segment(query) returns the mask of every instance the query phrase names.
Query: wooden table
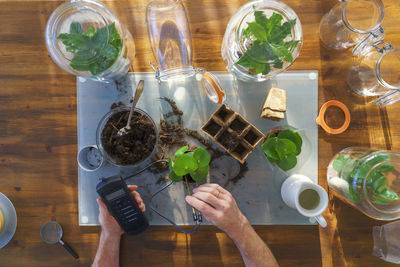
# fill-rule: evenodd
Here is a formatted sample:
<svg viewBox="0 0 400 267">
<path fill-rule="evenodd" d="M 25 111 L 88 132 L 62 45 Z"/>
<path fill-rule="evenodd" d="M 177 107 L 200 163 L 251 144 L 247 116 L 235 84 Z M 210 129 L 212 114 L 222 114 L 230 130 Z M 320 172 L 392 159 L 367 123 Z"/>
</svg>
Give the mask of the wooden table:
<svg viewBox="0 0 400 267">
<path fill-rule="evenodd" d="M 18 226 L 13 241 L 0 251 L 0 266 L 89 266 L 97 248 L 99 227 L 78 227 L 76 98 L 75 77 L 63 71 L 53 63 L 46 50 L 44 36 L 46 23 L 51 13 L 61 2 L 57 1 L 0 1 L 0 190 L 12 200 L 18 213 Z M 343 148 L 356 145 L 400 151 L 400 131 L 397 127 L 400 123 L 400 103 L 381 110 L 372 103 L 371 99 L 353 95 L 345 82 L 346 69 L 352 58 L 351 51 L 338 52 L 326 49 L 319 41 L 318 26 L 321 16 L 335 4 L 336 0 L 283 0 L 296 11 L 303 25 L 304 43 L 300 56 L 291 68 L 300 70 L 319 69 L 319 104 L 331 99 L 340 99 L 352 110 L 352 122 L 350 128 L 339 136 L 330 136 L 319 130 L 319 183 L 326 188 L 326 168 L 333 155 Z M 332 196 L 330 191 L 330 204 L 325 214 L 329 226 L 325 229 L 314 226 L 256 226 L 256 230 L 269 245 L 282 266 L 383 266 L 388 264 L 372 256 L 372 226 L 383 224 L 370 219 Z M 172 227 L 151 227 L 148 231 L 138 236 L 125 236 L 122 242 L 121 261 L 123 266 L 243 266 L 240 255 L 229 238 L 214 227 L 201 227 L 198 233 L 192 236 L 179 233 Z M 231 16 L 246 0 L 214 0 L 188 1 L 184 2 L 188 10 L 192 33 L 195 65 L 214 71 L 226 70 L 219 52 L 226 25 Z M 151 71 L 147 63 L 153 59 L 147 35 L 144 14 L 147 0 L 106 1 L 133 34 L 137 50 L 134 65 L 135 71 Z M 58 245 L 47 245 L 40 239 L 39 230 L 42 224 L 50 220 L 58 220 L 64 227 L 64 238 L 81 256 L 77 262 Z M 385 0 L 386 14 L 384 25 L 387 35 L 385 40 L 400 48 L 400 3 L 396 0 Z"/>
</svg>

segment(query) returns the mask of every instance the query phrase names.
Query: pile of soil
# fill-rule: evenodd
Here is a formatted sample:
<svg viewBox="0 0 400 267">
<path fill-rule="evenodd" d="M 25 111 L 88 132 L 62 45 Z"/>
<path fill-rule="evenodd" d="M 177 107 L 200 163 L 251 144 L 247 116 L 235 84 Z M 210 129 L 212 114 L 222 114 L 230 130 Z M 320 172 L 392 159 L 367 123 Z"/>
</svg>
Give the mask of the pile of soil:
<svg viewBox="0 0 400 267">
<path fill-rule="evenodd" d="M 118 135 L 118 130 L 126 126 L 129 114 L 129 111 L 125 110 L 112 115 L 107 122 L 101 134 L 102 145 L 109 156 L 119 165 L 132 165 L 141 161 L 148 157 L 152 152 L 156 143 L 156 130 L 152 122 L 148 117 L 137 112 L 133 112 L 130 124 L 131 129 L 125 134 L 121 136 Z"/>
</svg>

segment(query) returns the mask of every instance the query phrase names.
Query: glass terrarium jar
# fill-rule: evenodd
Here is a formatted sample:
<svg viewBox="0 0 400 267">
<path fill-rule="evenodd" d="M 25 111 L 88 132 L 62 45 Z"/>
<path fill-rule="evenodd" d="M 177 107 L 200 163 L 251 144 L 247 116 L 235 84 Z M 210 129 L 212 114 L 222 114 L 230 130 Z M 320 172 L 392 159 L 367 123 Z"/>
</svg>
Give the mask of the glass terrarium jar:
<svg viewBox="0 0 400 267">
<path fill-rule="evenodd" d="M 300 20 L 294 11 L 288 6 L 281 2 L 273 0 L 258 0 L 249 2 L 241 7 L 231 18 L 226 29 L 221 49 L 222 57 L 228 70 L 241 80 L 246 81 L 262 81 L 271 78 L 289 67 L 299 55 L 302 45 L 302 29 Z"/>
<path fill-rule="evenodd" d="M 45 38 L 48 51 L 54 62 L 60 67 L 66 71 L 75 75 L 80 76 L 94 77 L 99 80 L 112 79 L 116 79 L 128 72 L 130 66 L 131 60 L 134 56 L 135 50 L 133 39 L 130 33 L 106 5 L 97 0 L 71 0 L 60 5 L 52 14 L 47 22 Z"/>
<path fill-rule="evenodd" d="M 96 144 L 98 149 L 101 153 L 104 159 L 108 162 L 118 167 L 122 167 L 135 169 L 142 168 L 147 164 L 150 163 L 151 158 L 153 157 L 157 150 L 158 140 L 158 133 L 157 126 L 153 119 L 144 111 L 138 108 L 135 108 L 134 112 L 144 116 L 146 120 L 150 121 L 154 129 L 155 133 L 155 138 L 154 147 L 151 152 L 145 157 L 141 160 L 136 162 L 133 164 L 127 164 L 121 163 L 110 155 L 106 150 L 102 135 L 105 128 L 107 124 L 113 115 L 126 111 L 126 118 L 119 118 L 123 126 L 121 127 L 112 125 L 117 133 L 120 128 L 126 126 L 128 115 L 130 111 L 130 107 L 120 107 L 114 109 L 106 114 L 100 121 L 97 128 L 96 135 Z M 131 149 L 124 152 L 126 154 L 132 152 Z M 134 117 L 133 115 L 131 122 L 133 121 Z M 134 134 L 132 138 L 136 137 Z M 129 134 L 129 130 L 127 134 Z"/>
<path fill-rule="evenodd" d="M 336 196 L 365 214 L 370 217 L 380 220 L 392 220 L 400 218 L 400 202 L 399 198 L 400 190 L 400 155 L 394 152 L 364 148 L 350 147 L 339 152 L 331 161 L 328 167 L 327 174 L 328 184 L 330 188 L 334 190 Z"/>
</svg>

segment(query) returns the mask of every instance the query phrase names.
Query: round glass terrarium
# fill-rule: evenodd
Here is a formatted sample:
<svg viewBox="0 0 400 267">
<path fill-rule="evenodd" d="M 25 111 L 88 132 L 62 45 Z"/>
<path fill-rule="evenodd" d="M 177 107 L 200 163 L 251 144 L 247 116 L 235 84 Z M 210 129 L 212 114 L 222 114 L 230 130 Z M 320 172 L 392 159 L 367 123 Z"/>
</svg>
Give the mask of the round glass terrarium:
<svg viewBox="0 0 400 267">
<path fill-rule="evenodd" d="M 135 52 L 135 47 L 131 34 L 106 5 L 99 1 L 93 0 L 71 0 L 60 5 L 52 14 L 47 22 L 45 38 L 48 51 L 54 62 L 60 67 L 66 71 L 75 75 L 91 77 L 101 80 L 112 79 L 116 79 L 127 73 Z"/>
<path fill-rule="evenodd" d="M 226 29 L 221 49 L 222 57 L 228 70 L 234 74 L 238 79 L 245 81 L 262 81 L 271 78 L 289 67 L 299 55 L 302 45 L 302 28 L 300 20 L 294 11 L 288 6 L 281 2 L 273 0 L 257 0 L 249 2 L 241 7 L 231 18 Z"/>
<path fill-rule="evenodd" d="M 400 218 L 400 155 L 395 152 L 374 150 L 367 148 L 350 147 L 343 150 L 336 154 L 329 164 L 327 172 L 327 178 L 329 187 L 334 190 L 335 196 L 359 210 L 368 216 L 380 220 L 392 220 Z"/>
<path fill-rule="evenodd" d="M 132 164 L 125 164 L 110 155 L 107 151 L 103 142 L 103 132 L 107 124 L 113 115 L 126 111 L 126 119 L 122 119 L 122 126 L 125 126 L 127 122 L 127 118 L 130 111 L 130 107 L 120 107 L 114 109 L 105 115 L 100 121 L 97 128 L 96 135 L 96 144 L 104 159 L 108 162 L 118 167 L 122 167 L 135 169 L 142 168 L 149 163 L 151 159 L 157 151 L 158 139 L 158 133 L 157 126 L 153 119 L 144 111 L 138 108 L 135 108 L 134 112 L 144 116 L 146 120 L 150 121 L 154 129 L 155 133 L 155 138 L 154 147 L 151 152 L 142 159 Z M 132 152 L 132 147 L 127 147 L 124 153 L 127 155 Z M 121 128 L 118 126 L 113 126 L 116 132 Z M 131 125 L 134 118 L 134 115 L 131 121 Z M 135 135 L 131 138 L 135 139 Z M 129 136 L 129 130 L 127 134 Z M 132 139 L 130 142 L 132 143 Z"/>
</svg>

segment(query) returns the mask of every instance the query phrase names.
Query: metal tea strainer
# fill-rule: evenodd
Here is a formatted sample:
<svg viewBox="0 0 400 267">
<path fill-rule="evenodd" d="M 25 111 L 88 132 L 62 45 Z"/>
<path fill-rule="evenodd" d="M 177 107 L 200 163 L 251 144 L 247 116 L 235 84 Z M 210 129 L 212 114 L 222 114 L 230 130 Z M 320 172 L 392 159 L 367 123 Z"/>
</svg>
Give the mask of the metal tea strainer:
<svg viewBox="0 0 400 267">
<path fill-rule="evenodd" d="M 79 257 L 66 243 L 61 240 L 63 233 L 63 232 L 62 228 L 60 224 L 54 221 L 51 221 L 46 223 L 41 227 L 40 234 L 43 241 L 49 244 L 54 244 L 59 243 L 76 259 L 80 258 Z"/>
</svg>

